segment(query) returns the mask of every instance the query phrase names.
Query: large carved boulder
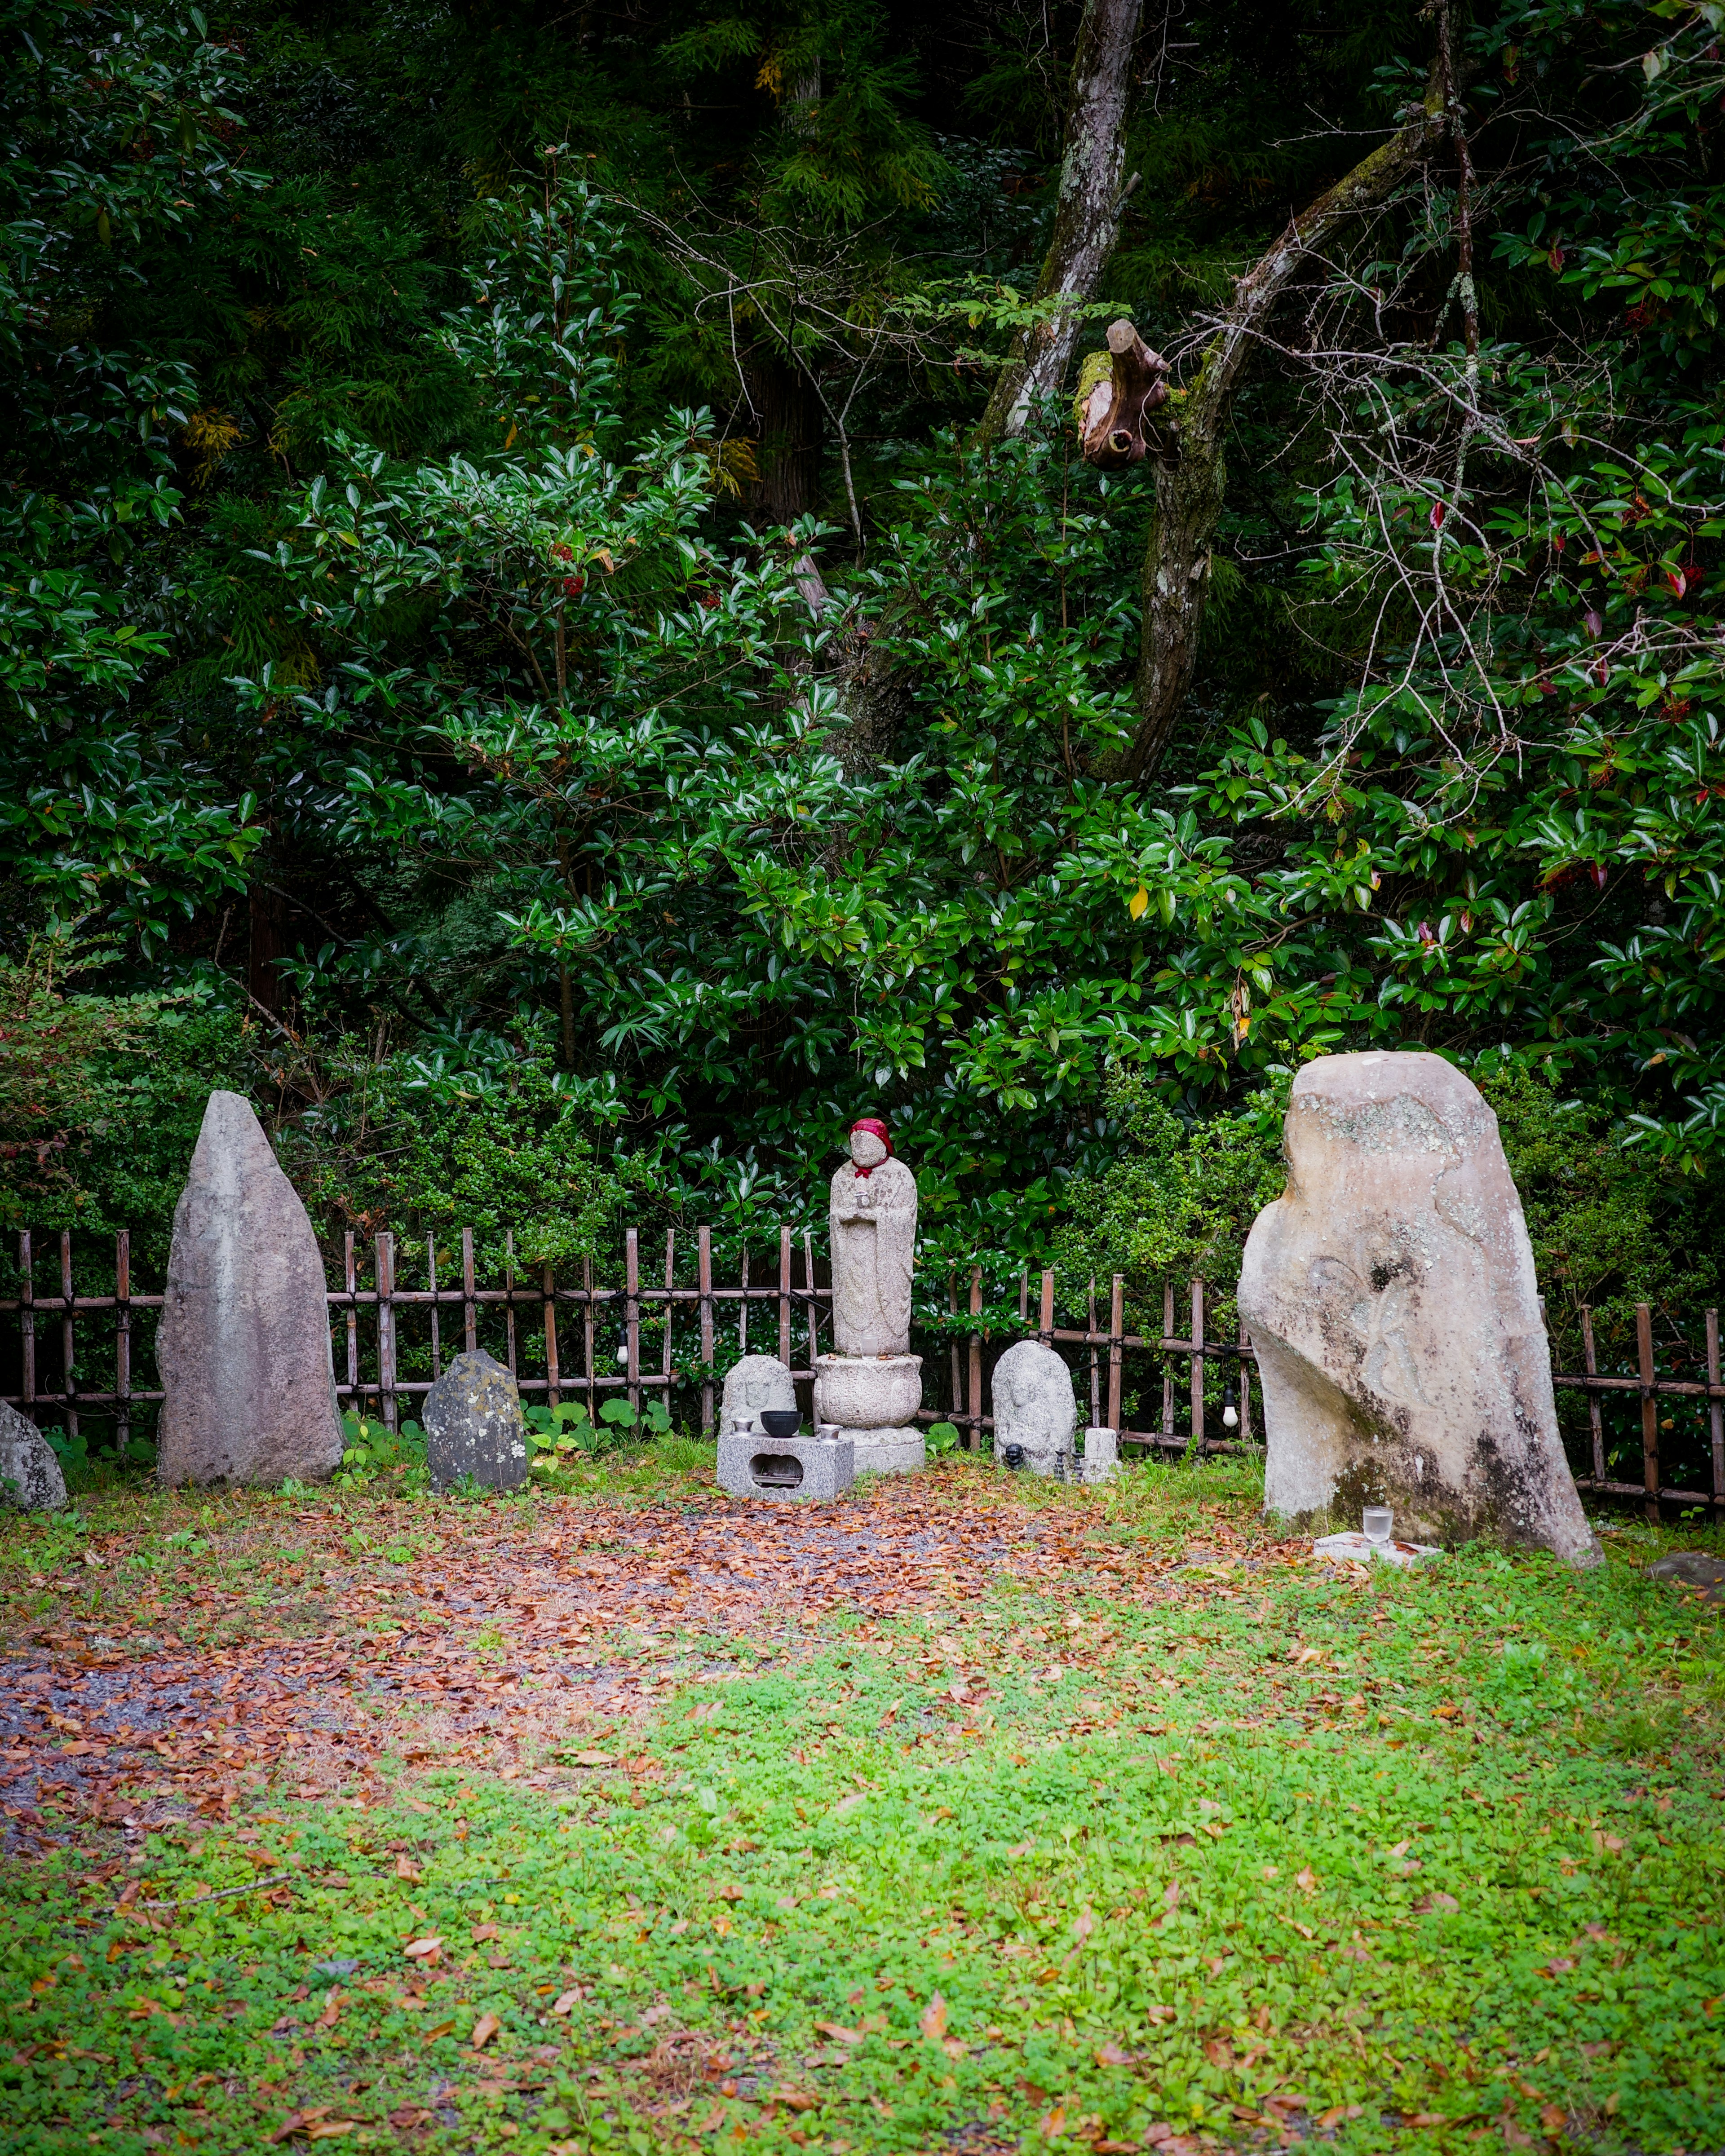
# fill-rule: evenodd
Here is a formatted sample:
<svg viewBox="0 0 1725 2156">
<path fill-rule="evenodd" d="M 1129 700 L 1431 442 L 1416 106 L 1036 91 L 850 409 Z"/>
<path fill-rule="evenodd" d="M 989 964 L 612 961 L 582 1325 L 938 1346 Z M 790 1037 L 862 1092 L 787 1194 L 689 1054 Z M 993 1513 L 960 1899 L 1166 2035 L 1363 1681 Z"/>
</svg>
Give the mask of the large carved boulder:
<svg viewBox="0 0 1725 2156">
<path fill-rule="evenodd" d="M 1069 1475 L 1074 1471 L 1076 1403 L 1070 1368 L 1056 1352 L 1044 1342 L 1026 1338 L 1004 1351 L 993 1368 L 991 1385 L 994 1416 L 994 1457 L 1004 1461 L 1009 1445 L 1022 1448 L 1024 1466 L 1040 1476 Z"/>
<path fill-rule="evenodd" d="M 335 1392 L 323 1265 L 305 1209 L 282 1170 L 249 1103 L 239 1094 L 212 1092 L 174 1223 L 157 1348 L 164 1396 L 158 1434 L 158 1477 L 164 1485 L 228 1481 L 252 1485 L 324 1479 L 340 1464 L 343 1441 Z"/>
<path fill-rule="evenodd" d="M 1601 1561 L 1558 1440 L 1548 1353 L 1527 1229 L 1490 1107 L 1464 1075 L 1435 1054 L 1377 1053 L 1317 1059 L 1299 1073 L 1285 1127 L 1287 1190 L 1257 1216 L 1246 1247 L 1239 1301 L 1258 1358 L 1266 1424 L 1266 1507 L 1298 1527 L 1358 1527 L 1364 1504 L 1389 1504 L 1399 1537 L 1450 1545 L 1479 1537 L 1545 1548 L 1580 1566 Z"/>
</svg>

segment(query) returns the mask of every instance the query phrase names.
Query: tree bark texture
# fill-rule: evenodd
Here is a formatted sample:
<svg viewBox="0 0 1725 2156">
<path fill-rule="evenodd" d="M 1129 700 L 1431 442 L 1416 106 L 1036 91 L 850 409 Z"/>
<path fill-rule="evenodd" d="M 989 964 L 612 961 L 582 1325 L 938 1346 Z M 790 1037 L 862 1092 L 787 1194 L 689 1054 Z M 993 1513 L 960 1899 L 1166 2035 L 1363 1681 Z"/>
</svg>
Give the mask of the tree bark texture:
<svg viewBox="0 0 1725 2156">
<path fill-rule="evenodd" d="M 1441 71 L 1435 64 L 1424 98 L 1396 132 L 1291 222 L 1282 236 L 1242 279 L 1204 354 L 1196 378 L 1175 418 L 1171 453 L 1157 462 L 1156 502 L 1142 573 L 1142 634 L 1136 689 L 1138 727 L 1116 775 L 1132 782 L 1153 775 L 1166 751 L 1194 680 L 1209 580 L 1210 547 L 1224 504 L 1226 480 L 1224 446 L 1234 400 L 1257 342 L 1278 300 L 1317 253 L 1348 224 L 1378 208 L 1444 139 L 1448 123 Z"/>
<path fill-rule="evenodd" d="M 773 525 L 788 524 L 813 511 L 817 503 L 824 431 L 824 414 L 819 396 L 802 369 L 776 351 L 759 346 L 747 356 L 746 380 L 757 437 L 758 502 L 765 520 Z"/>
<path fill-rule="evenodd" d="M 1092 297 L 1114 249 L 1123 203 L 1124 134 L 1132 57 L 1142 0 L 1086 0 L 1077 43 L 1064 131 L 1064 151 L 1053 228 L 1034 295 L 1039 300 L 1062 299 L 1081 304 Z M 1020 432 L 1034 399 L 1058 392 L 1071 355 L 1078 326 L 1070 306 L 1019 334 L 997 380 L 977 437 L 984 444 Z"/>
</svg>

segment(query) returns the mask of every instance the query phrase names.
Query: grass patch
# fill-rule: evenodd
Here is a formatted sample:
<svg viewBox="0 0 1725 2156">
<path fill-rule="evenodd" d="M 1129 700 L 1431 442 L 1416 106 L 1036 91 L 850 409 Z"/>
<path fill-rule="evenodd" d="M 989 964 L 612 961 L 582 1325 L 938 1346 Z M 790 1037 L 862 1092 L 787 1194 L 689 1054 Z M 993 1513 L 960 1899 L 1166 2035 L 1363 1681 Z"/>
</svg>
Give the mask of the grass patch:
<svg viewBox="0 0 1725 2156">
<path fill-rule="evenodd" d="M 170 1638 L 210 1658 L 211 1702 L 301 1668 L 295 1743 L 248 1753 L 249 1712 L 189 1732 L 119 1762 L 100 1803 L 53 1791 L 90 1753 L 46 1718 L 12 1739 L 10 1816 L 29 1840 L 7 1861 L 0 2110 L 9 2148 L 248 2151 L 270 2142 L 518 2152 L 790 2148 L 870 2151 L 1244 2148 L 1306 2139 L 1354 2151 L 1511 2144 L 1673 2152 L 1725 2143 L 1718 1614 L 1639 1570 L 1675 1537 L 1632 1530 L 1596 1575 L 1476 1548 L 1412 1574 L 1334 1571 L 1264 1537 L 1242 1470 L 1144 1468 L 1111 1491 L 1020 1492 L 963 1458 L 816 1515 L 754 1512 L 715 1499 L 691 1467 L 651 1456 L 597 1466 L 590 1492 L 489 1505 L 376 1497 L 87 1498 L 83 1527 L 29 1522 L 0 1551 L 0 1608 L 19 1671 L 97 1686 L 89 1641 L 125 1620 L 152 1643 L 106 1666 L 154 1669 Z M 478 1719 L 392 1691 L 454 1657 Z M 305 1798 L 317 1716 L 333 1702 L 358 1732 L 331 1745 Z M 801 1537 L 823 1561 L 803 1585 L 770 1568 Z M 830 1578 L 866 1560 L 878 1569 L 836 1599 Z"/>
</svg>

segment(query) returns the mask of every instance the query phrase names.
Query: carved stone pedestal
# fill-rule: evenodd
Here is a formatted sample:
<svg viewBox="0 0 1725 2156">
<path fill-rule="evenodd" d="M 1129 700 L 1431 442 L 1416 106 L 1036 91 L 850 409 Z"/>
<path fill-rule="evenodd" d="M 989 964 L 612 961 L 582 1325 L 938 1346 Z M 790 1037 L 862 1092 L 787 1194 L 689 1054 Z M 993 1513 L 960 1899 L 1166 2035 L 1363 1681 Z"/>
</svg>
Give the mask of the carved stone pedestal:
<svg viewBox="0 0 1725 2156">
<path fill-rule="evenodd" d="M 830 1354 L 819 1357 L 815 1364 L 814 1415 L 817 1424 L 831 1428 L 852 1444 L 856 1472 L 888 1473 L 916 1471 L 926 1465 L 926 1443 L 913 1419 L 922 1400 L 921 1357 L 906 1354 L 865 1358 Z"/>
</svg>

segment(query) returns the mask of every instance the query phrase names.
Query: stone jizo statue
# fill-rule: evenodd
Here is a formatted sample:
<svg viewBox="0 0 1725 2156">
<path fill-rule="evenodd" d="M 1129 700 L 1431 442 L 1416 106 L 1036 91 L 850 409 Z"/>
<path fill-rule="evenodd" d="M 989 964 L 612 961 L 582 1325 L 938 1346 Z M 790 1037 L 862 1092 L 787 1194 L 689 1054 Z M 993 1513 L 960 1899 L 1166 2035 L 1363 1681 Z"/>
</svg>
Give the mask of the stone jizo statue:
<svg viewBox="0 0 1725 2156">
<path fill-rule="evenodd" d="M 830 1216 L 834 1339 L 839 1354 L 852 1357 L 903 1355 L 908 1353 L 911 1317 L 911 1283 L 916 1235 L 917 1191 L 912 1172 L 894 1157 L 888 1127 L 876 1118 L 863 1118 L 852 1126 L 849 1141 L 850 1159 L 837 1169 L 831 1182 Z"/>
<path fill-rule="evenodd" d="M 893 1156 L 891 1137 L 884 1122 L 866 1116 L 852 1124 L 848 1142 L 849 1158 L 831 1179 L 829 1217 L 835 1351 L 816 1358 L 814 1406 L 817 1424 L 852 1444 L 855 1472 L 914 1472 L 926 1463 L 926 1445 L 916 1419 L 922 1399 L 921 1358 L 909 1353 L 917 1209 L 916 1185 L 911 1171 Z"/>
</svg>

